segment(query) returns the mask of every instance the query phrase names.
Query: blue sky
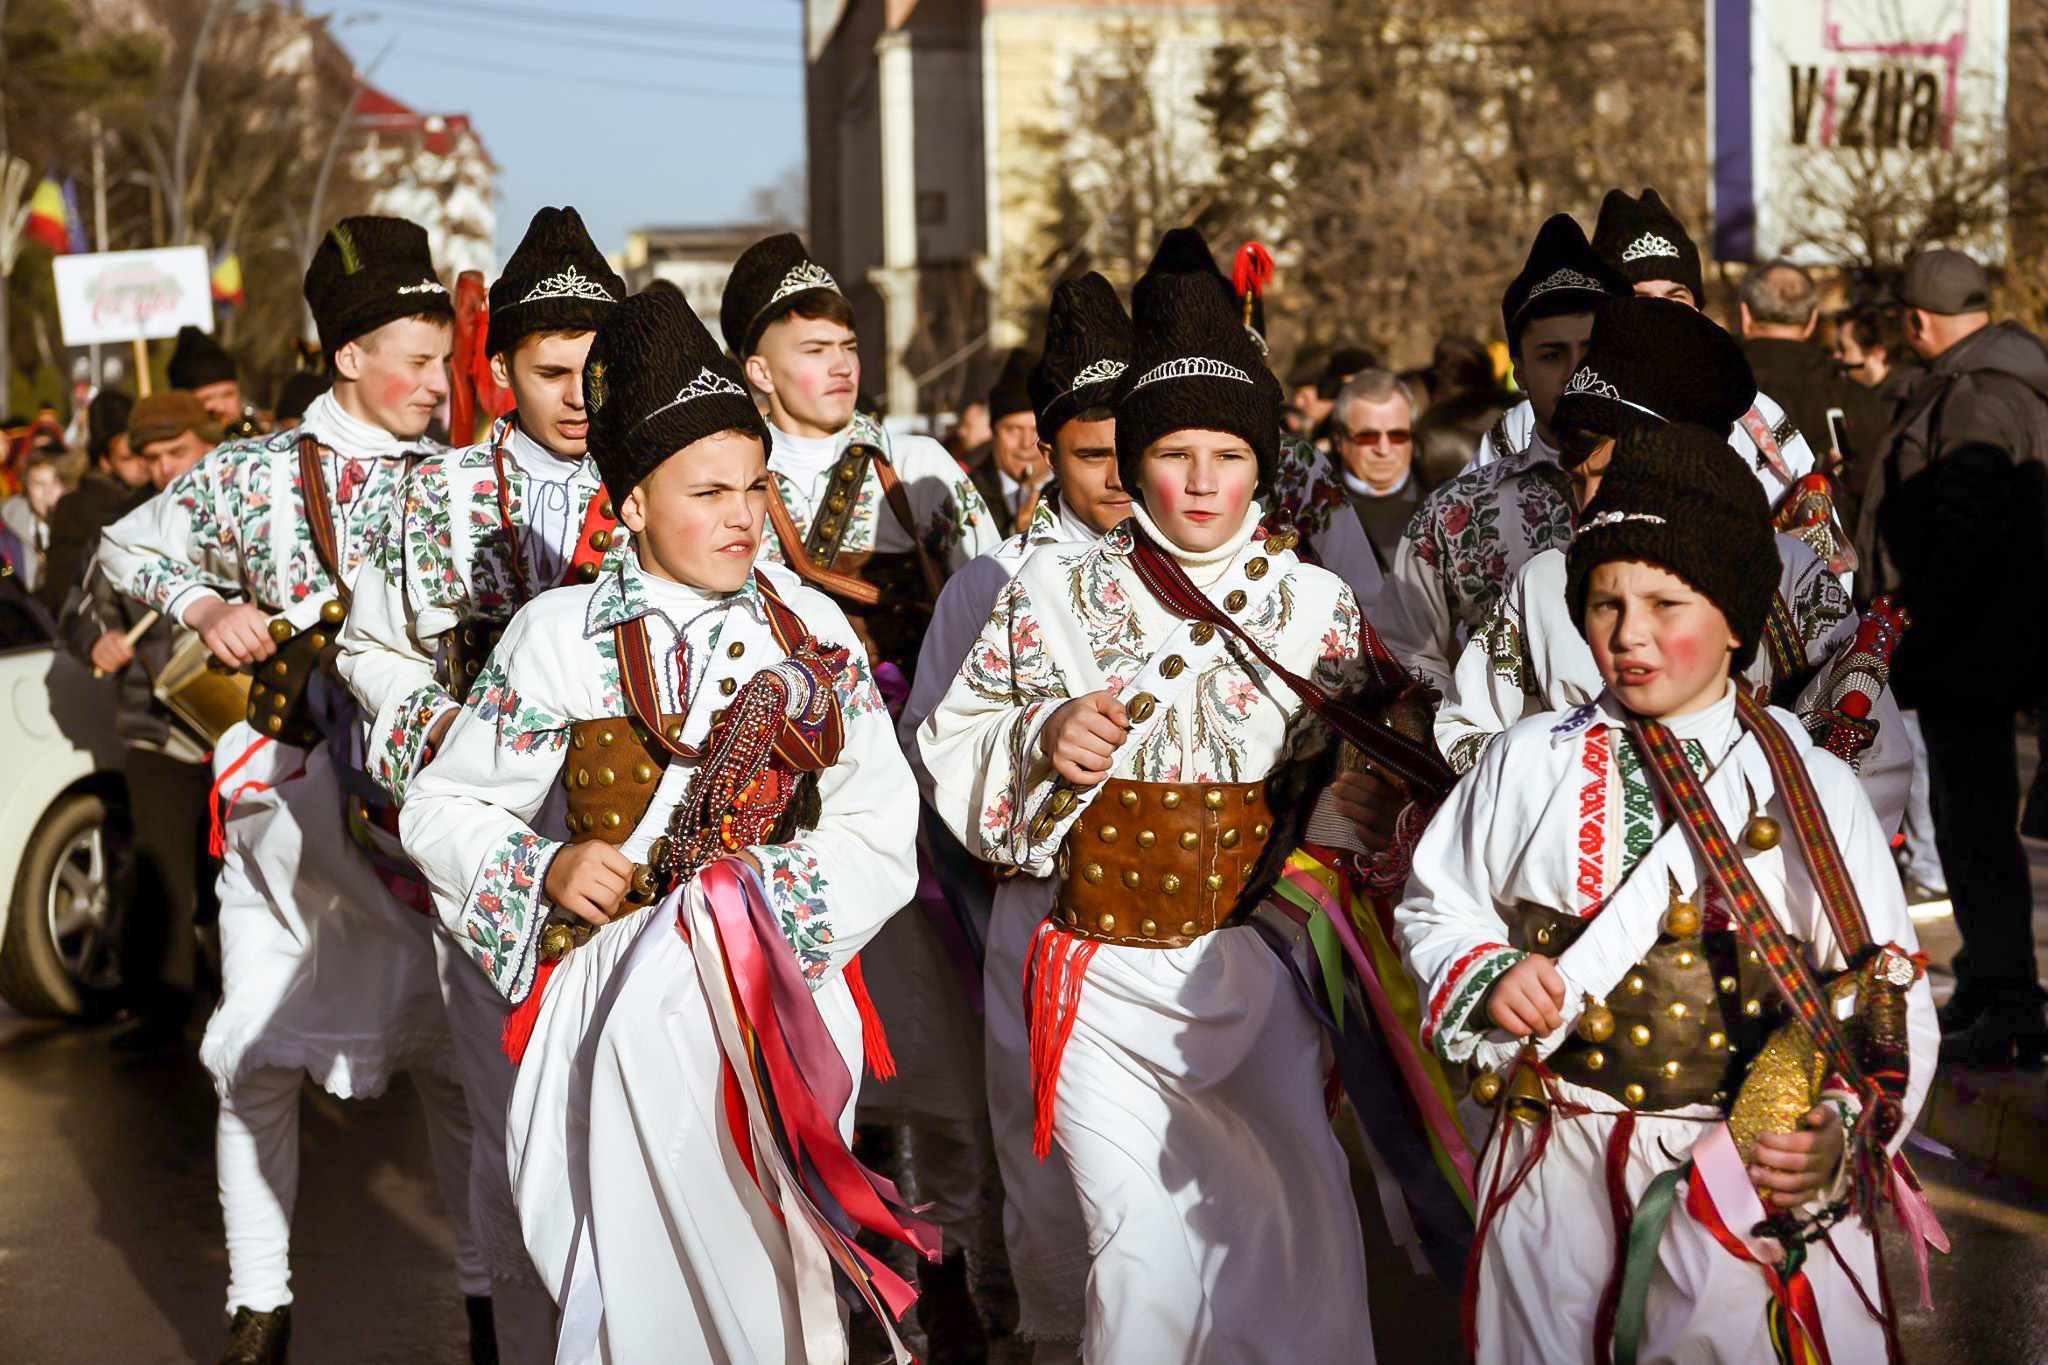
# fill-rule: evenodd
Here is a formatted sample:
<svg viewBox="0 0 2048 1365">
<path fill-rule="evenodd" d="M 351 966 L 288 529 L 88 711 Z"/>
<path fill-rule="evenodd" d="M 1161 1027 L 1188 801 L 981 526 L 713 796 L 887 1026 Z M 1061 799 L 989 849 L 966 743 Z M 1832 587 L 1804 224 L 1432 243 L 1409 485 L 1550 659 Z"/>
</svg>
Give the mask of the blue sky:
<svg viewBox="0 0 2048 1365">
<path fill-rule="evenodd" d="M 747 218 L 755 191 L 780 180 L 803 159 L 801 0 L 373 0 L 309 0 L 309 10 L 334 14 L 333 32 L 363 67 L 376 63 L 371 83 L 422 112 L 469 113 L 498 167 L 498 249 L 501 263 L 541 204 L 576 205 L 601 250 L 617 252 L 628 229 L 648 223 L 714 223 Z"/>
</svg>

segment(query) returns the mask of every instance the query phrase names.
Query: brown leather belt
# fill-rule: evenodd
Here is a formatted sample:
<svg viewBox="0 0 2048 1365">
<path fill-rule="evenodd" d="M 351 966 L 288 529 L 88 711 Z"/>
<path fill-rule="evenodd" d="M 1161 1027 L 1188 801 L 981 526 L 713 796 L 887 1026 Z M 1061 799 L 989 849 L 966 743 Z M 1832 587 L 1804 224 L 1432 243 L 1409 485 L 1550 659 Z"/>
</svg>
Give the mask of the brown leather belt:
<svg viewBox="0 0 2048 1365">
<path fill-rule="evenodd" d="M 1179 948 L 1227 924 L 1272 829 L 1261 784 L 1157 783 L 1111 780 L 1072 827 L 1056 863 L 1061 882 L 1053 914 L 1074 935 L 1116 947 Z"/>
<path fill-rule="evenodd" d="M 313 721 L 307 692 L 315 671 L 331 668 L 335 651 L 334 640 L 347 613 L 339 599 L 324 603 L 319 621 L 307 629 L 295 631 L 282 615 L 271 617 L 269 630 L 277 649 L 270 659 L 253 667 L 246 714 L 247 723 L 259 733 L 288 744 L 311 748 L 324 737 Z"/>
<path fill-rule="evenodd" d="M 466 702 L 471 689 L 509 624 L 509 620 L 489 620 L 474 618 L 447 633 L 445 660 L 446 684 L 457 702 Z"/>
</svg>

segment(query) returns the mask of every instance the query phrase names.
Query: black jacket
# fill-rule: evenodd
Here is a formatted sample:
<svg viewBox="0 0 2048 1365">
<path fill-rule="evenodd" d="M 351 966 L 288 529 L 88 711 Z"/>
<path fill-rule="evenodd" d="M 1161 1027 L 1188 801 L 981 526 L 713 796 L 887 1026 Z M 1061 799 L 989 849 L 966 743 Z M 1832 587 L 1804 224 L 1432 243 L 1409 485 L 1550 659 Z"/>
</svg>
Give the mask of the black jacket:
<svg viewBox="0 0 2048 1365">
<path fill-rule="evenodd" d="M 2048 347 L 2020 326 L 2007 322 L 1986 327 L 1941 354 L 1907 400 L 1867 499 L 1858 535 L 1868 592 L 1897 591 L 1914 619 L 1894 663 L 1894 682 L 1906 705 L 2031 706 L 2048 697 L 2042 674 L 2048 662 L 2048 571 Z"/>
<path fill-rule="evenodd" d="M 44 577 L 36 592 L 53 615 L 63 612 L 72 592 L 83 583 L 86 571 L 96 553 L 103 530 L 154 495 L 154 489 L 146 485 L 132 490 L 96 466 L 85 474 L 75 488 L 60 499 L 52 511 Z"/>
<path fill-rule="evenodd" d="M 1875 392 L 1844 375 L 1832 356 L 1811 342 L 1759 337 L 1743 342 L 1759 390 L 1782 406 L 1833 480 L 1842 525 L 1855 527 L 1871 471 L 1881 455 L 1890 424 L 1888 410 Z M 1840 413 L 1840 469 L 1830 453 L 1836 446 L 1837 430 L 1829 414 Z"/>
</svg>

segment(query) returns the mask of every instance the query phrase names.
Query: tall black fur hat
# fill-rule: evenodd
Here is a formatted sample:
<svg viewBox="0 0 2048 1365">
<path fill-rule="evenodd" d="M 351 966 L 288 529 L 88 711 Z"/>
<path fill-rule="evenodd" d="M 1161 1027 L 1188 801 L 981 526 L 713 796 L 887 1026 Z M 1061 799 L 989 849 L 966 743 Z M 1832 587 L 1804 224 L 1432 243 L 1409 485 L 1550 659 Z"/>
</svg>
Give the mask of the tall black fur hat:
<svg viewBox="0 0 2048 1365">
<path fill-rule="evenodd" d="M 1132 349 L 1132 324 L 1113 286 L 1099 273 L 1091 272 L 1076 279 L 1064 280 L 1056 287 L 1047 321 L 1045 353 L 1029 377 L 1031 403 L 1037 414 L 1040 439 L 1052 443 L 1061 427 L 1081 413 L 1111 403 L 1117 381 L 1128 367 Z"/>
<path fill-rule="evenodd" d="M 453 306 L 448 292 L 435 275 L 427 233 L 416 223 L 392 217 L 358 216 L 340 220 L 323 238 L 304 277 L 304 294 L 316 322 L 321 348 L 330 355 L 347 343 L 393 320 L 420 315 L 453 320 Z"/>
<path fill-rule="evenodd" d="M 987 396 L 989 419 L 992 424 L 1014 413 L 1033 410 L 1029 385 L 1029 377 L 1033 367 L 1033 358 L 1023 348 L 1014 348 L 1006 356 L 1002 369 Z"/>
<path fill-rule="evenodd" d="M 626 287 L 589 236 L 575 207 L 544 207 L 537 211 L 499 278 L 490 286 L 487 354 L 509 354 L 525 337 L 539 333 L 594 331 L 605 312 L 626 296 Z"/>
<path fill-rule="evenodd" d="M 768 325 L 790 312 L 806 298 L 818 293 L 841 294 L 832 276 L 811 257 L 795 233 L 781 233 L 763 239 L 749 247 L 734 265 L 721 297 L 720 323 L 728 348 L 744 363 Z"/>
<path fill-rule="evenodd" d="M 1228 292 L 1200 273 L 1151 276 L 1136 296 L 1132 358 L 1115 391 L 1119 475 L 1126 489 L 1136 489 L 1139 459 L 1147 446 L 1160 437 L 1185 428 L 1227 432 L 1244 440 L 1257 456 L 1261 488 L 1270 488 L 1278 456 L 1282 394 L 1278 383 L 1242 324 Z"/>
<path fill-rule="evenodd" d="M 1521 329 L 1527 322 L 1541 318 L 1592 311 L 1604 298 L 1628 295 L 1632 291 L 1628 282 L 1594 252 L 1581 228 L 1569 214 L 1557 214 L 1545 222 L 1538 233 L 1524 267 L 1507 288 L 1502 299 L 1502 312 L 1510 351 L 1519 349 Z"/>
<path fill-rule="evenodd" d="M 1757 389 L 1749 363 L 1736 339 L 1701 312 L 1678 302 L 1630 296 L 1605 300 L 1596 309 L 1587 354 L 1564 388 L 1552 415 L 1551 428 L 1560 435 L 1575 428 L 1617 438 L 1638 426 L 1686 423 L 1719 432 L 1723 440 L 1755 400 Z M 1568 449 L 1564 462 L 1575 463 Z"/>
<path fill-rule="evenodd" d="M 1619 560 L 1639 560 L 1661 566 L 1685 580 L 1720 608 L 1740 642 L 1732 663 L 1738 673 L 1754 659 L 1780 574 L 1767 497 L 1753 474 L 1720 434 L 1695 426 L 1676 424 L 1635 430 L 1620 438 L 1596 494 L 1581 514 L 1576 537 L 1568 553 L 1567 597 L 1575 620 L 1583 622 L 1590 575 L 1599 564 Z"/>
<path fill-rule="evenodd" d="M 1673 280 L 1689 288 L 1696 306 L 1705 302 L 1701 257 L 1697 245 L 1654 188 L 1646 188 L 1634 199 L 1618 188 L 1610 190 L 1604 198 L 1591 242 L 1592 250 L 1626 279 L 1630 285 L 1653 280 Z"/>
<path fill-rule="evenodd" d="M 173 352 L 167 363 L 166 372 L 171 388 L 191 391 L 207 385 L 237 380 L 236 364 L 230 354 L 209 334 L 194 326 L 184 325 L 178 332 Z"/>
<path fill-rule="evenodd" d="M 1149 288 L 1149 281 L 1173 275 L 1205 275 L 1213 277 L 1235 310 L 1263 360 L 1269 349 L 1265 336 L 1264 279 L 1255 287 L 1242 290 L 1223 274 L 1204 236 L 1193 225 L 1170 229 L 1162 235 L 1154 256 L 1132 288 L 1132 311 L 1134 315 L 1141 310 L 1140 294 Z"/>
<path fill-rule="evenodd" d="M 609 308 L 598 325 L 584 366 L 583 387 L 589 422 L 589 446 L 615 505 L 671 455 L 705 437 L 734 429 L 757 438 L 766 452 L 772 440 L 735 362 L 728 357 L 678 291 L 648 289 Z"/>
</svg>

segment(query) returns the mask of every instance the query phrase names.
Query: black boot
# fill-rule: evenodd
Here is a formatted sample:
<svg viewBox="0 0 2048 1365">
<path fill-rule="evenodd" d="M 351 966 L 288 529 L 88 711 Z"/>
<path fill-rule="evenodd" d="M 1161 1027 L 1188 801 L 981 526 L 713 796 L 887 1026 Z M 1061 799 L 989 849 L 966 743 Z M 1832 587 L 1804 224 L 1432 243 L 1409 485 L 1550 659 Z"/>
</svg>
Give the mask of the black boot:
<svg viewBox="0 0 2048 1365">
<path fill-rule="evenodd" d="M 1991 1001 L 1967 1028 L 1943 1036 L 1940 1053 L 1942 1062 L 1980 1067 L 2019 1066 L 2031 1069 L 2040 1068 L 2048 1058 L 2048 1021 L 2044 1021 L 2043 1007 L 2038 997 L 2029 995 Z"/>
<path fill-rule="evenodd" d="M 277 1365 L 288 1360 L 288 1347 L 291 1331 L 291 1308 L 286 1305 L 275 1309 L 261 1312 L 245 1307 L 236 1308 L 232 1318 L 227 1344 L 220 1359 L 220 1365 Z"/>
<path fill-rule="evenodd" d="M 1966 984 L 1959 984 L 1947 1002 L 1939 1007 L 1937 1013 L 1941 1030 L 1945 1038 L 1963 1034 L 1979 1020 L 1993 1002 L 1992 993 Z"/>
<path fill-rule="evenodd" d="M 466 1308 L 469 1327 L 470 1359 L 472 1365 L 499 1365 L 499 1355 L 495 1335 L 492 1298 L 488 1296 L 466 1296 Z"/>
<path fill-rule="evenodd" d="M 916 1315 L 927 1337 L 926 1365 L 984 1365 L 987 1359 L 987 1338 L 970 1292 L 964 1251 L 956 1250 L 937 1263 L 920 1259 L 917 1265 L 919 1292 Z"/>
</svg>

